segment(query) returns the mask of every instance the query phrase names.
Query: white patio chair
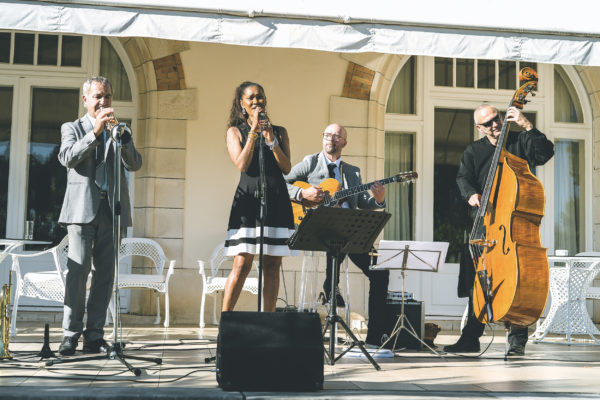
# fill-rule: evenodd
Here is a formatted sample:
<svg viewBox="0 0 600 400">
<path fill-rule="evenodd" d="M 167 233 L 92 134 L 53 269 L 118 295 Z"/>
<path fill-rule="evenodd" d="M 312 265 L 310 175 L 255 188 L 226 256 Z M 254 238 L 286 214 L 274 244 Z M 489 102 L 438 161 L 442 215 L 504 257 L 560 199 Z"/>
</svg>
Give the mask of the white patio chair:
<svg viewBox="0 0 600 400">
<path fill-rule="evenodd" d="M 25 244 L 23 240 L 4 239 L 0 239 L 0 246 L 4 246 L 4 248 L 0 253 L 0 262 L 1 262 L 9 255 L 11 251 Z"/>
<path fill-rule="evenodd" d="M 7 256 L 10 255 L 12 250 L 14 250 L 23 245 L 23 241 L 5 240 L 0 239 L 0 246 L 4 246 L 4 248 L 0 253 L 0 263 L 2 263 Z"/>
<path fill-rule="evenodd" d="M 204 315 L 205 302 L 207 294 L 212 294 L 214 298 L 213 305 L 213 325 L 219 325 L 216 316 L 216 293 L 224 290 L 227 277 L 218 276 L 219 269 L 224 262 L 233 260 L 233 257 L 224 255 L 224 242 L 221 242 L 213 251 L 209 261 L 210 267 L 210 276 L 205 269 L 205 262 L 198 259 L 199 267 L 199 272 L 202 277 L 203 290 L 202 294 L 200 312 L 200 318 L 199 327 L 205 328 Z M 242 290 L 247 291 L 255 295 L 258 294 L 258 277 L 247 277 Z M 254 269 L 257 269 L 257 263 L 253 262 Z"/>
<path fill-rule="evenodd" d="M 14 293 L 14 298 L 12 310 L 10 335 L 13 336 L 17 335 L 16 323 L 19 301 L 22 296 L 35 298 L 49 301 L 64 302 L 65 280 L 67 268 L 68 250 L 68 238 L 66 235 L 57 246 L 40 252 L 19 254 L 12 254 L 12 270 L 16 279 L 16 283 Z M 25 258 L 27 259 L 49 255 L 52 257 L 52 266 L 49 265 L 47 270 L 36 272 L 23 272 L 19 261 Z"/>
<path fill-rule="evenodd" d="M 119 289 L 145 288 L 154 290 L 156 297 L 156 317 L 154 324 L 160 324 L 160 295 L 164 293 L 165 301 L 165 314 L 164 327 L 169 327 L 170 320 L 169 307 L 169 279 L 173 275 L 176 261 L 170 259 L 168 271 L 163 275 L 163 270 L 167 259 L 160 245 L 155 240 L 144 238 L 124 238 L 121 242 L 119 253 L 120 259 L 133 256 L 141 256 L 151 260 L 153 264 L 154 269 L 152 274 L 119 274 Z M 114 311 L 112 297 L 109 308 L 114 321 Z"/>
</svg>

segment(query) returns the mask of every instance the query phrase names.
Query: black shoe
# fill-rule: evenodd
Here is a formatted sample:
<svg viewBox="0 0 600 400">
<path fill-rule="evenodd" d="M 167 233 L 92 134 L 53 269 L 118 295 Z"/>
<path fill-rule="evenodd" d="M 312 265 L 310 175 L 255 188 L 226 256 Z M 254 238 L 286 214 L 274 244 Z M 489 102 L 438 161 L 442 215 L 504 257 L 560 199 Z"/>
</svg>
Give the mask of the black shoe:
<svg viewBox="0 0 600 400">
<path fill-rule="evenodd" d="M 78 345 L 78 338 L 74 336 L 64 336 L 62 341 L 59 347 L 59 353 L 64 356 L 69 356 L 74 354 L 76 349 Z"/>
<path fill-rule="evenodd" d="M 328 299 L 324 292 L 320 292 L 318 299 L 318 301 L 320 301 L 322 305 L 326 305 L 328 303 Z"/>
<path fill-rule="evenodd" d="M 92 340 L 88 341 L 84 339 L 83 346 L 83 352 L 90 353 L 96 353 L 105 352 L 107 351 L 109 346 L 108 345 L 106 341 L 102 338 L 94 340 Z"/>
<path fill-rule="evenodd" d="M 339 287 L 336 287 L 335 291 L 336 293 L 336 306 L 339 307 L 345 307 L 345 302 L 340 292 Z M 324 292 L 321 293 L 319 297 L 320 297 L 323 305 L 329 303 L 330 297 L 330 291 L 326 290 L 324 285 Z"/>
<path fill-rule="evenodd" d="M 472 353 L 480 351 L 480 344 L 478 338 L 468 338 L 461 336 L 457 342 L 452 345 L 448 345 L 443 348 L 445 352 L 456 353 Z"/>
<path fill-rule="evenodd" d="M 507 355 L 525 356 L 525 347 L 520 345 L 511 345 L 508 351 Z"/>
<path fill-rule="evenodd" d="M 337 307 L 345 307 L 345 302 L 342 296 L 338 287 L 336 287 L 336 303 Z"/>
</svg>

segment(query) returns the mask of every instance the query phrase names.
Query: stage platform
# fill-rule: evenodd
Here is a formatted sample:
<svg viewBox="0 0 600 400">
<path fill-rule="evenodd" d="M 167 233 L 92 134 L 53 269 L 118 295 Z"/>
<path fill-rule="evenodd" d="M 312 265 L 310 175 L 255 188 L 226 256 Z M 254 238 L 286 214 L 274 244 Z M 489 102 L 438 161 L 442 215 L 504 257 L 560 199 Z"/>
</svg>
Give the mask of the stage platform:
<svg viewBox="0 0 600 400">
<path fill-rule="evenodd" d="M 365 358 L 344 358 L 333 366 L 325 365 L 325 382 L 323 391 L 308 393 L 278 392 L 263 393 L 243 392 L 225 392 L 217 387 L 213 363 L 205 363 L 205 359 L 215 355 L 217 328 L 213 326 L 202 330 L 193 326 L 176 326 L 168 328 L 153 325 L 131 326 L 122 331 L 127 343 L 126 354 L 151 357 L 163 357 L 162 365 L 130 360 L 133 365 L 143 369 L 142 376 L 136 377 L 117 361 L 105 360 L 58 365 L 47 367 L 36 356 L 43 344 L 43 326 L 38 322 L 19 322 L 19 335 L 12 339 L 9 348 L 15 359 L 0 361 L 0 399 L 275 399 L 345 399 L 393 398 L 398 399 L 491 399 L 556 398 L 583 399 L 600 398 L 600 347 L 583 340 L 579 345 L 565 346 L 551 343 L 527 344 L 526 356 L 503 359 L 504 336 L 498 332 L 487 352 L 478 358 L 446 354 L 443 359 L 428 351 L 405 350 L 397 352 L 394 358 L 377 358 L 382 370 L 377 372 Z M 441 331 L 435 341 L 439 349 L 456 341 L 457 333 Z M 62 335 L 58 323 L 51 327 L 51 350 L 57 351 Z M 482 340 L 482 349 L 493 339 L 490 331 Z M 261 368 L 260 360 L 256 360 L 256 368 Z M 86 356 L 78 351 L 74 357 Z"/>
</svg>

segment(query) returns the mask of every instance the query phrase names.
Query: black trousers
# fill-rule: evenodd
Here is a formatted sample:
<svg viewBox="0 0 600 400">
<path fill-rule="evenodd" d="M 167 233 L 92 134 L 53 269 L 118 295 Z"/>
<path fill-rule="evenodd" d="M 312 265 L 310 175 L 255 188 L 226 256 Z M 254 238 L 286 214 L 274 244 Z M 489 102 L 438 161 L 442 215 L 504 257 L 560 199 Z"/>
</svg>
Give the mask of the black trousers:
<svg viewBox="0 0 600 400">
<path fill-rule="evenodd" d="M 369 289 L 368 310 L 369 316 L 366 343 L 378 346 L 382 344 L 381 340 L 383 335 L 390 332 L 385 332 L 385 309 L 389 280 L 389 270 L 383 270 L 373 271 L 369 269 L 371 262 L 371 257 L 366 253 L 362 254 L 348 254 L 350 260 L 366 275 L 369 280 Z M 328 252 L 327 257 L 326 279 L 323 286 L 324 290 L 330 291 L 333 267 L 333 259 Z M 340 265 L 345 258 L 346 254 L 342 254 L 339 261 Z M 339 269 L 336 279 L 339 283 Z M 376 257 L 374 262 L 376 265 Z"/>
<path fill-rule="evenodd" d="M 469 302 L 468 319 L 461 333 L 461 337 L 470 340 L 479 339 L 483 334 L 486 325 L 482 323 L 475 317 L 473 302 L 473 294 L 472 289 L 469 298 Z M 508 336 L 509 346 L 525 346 L 528 340 L 528 328 L 516 325 L 511 325 L 510 331 Z"/>
</svg>

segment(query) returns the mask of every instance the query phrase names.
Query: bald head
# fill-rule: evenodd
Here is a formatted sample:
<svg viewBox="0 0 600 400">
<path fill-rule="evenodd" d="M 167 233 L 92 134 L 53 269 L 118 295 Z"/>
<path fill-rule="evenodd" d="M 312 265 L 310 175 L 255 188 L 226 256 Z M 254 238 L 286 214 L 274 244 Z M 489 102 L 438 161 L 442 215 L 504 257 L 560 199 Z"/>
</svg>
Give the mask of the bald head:
<svg viewBox="0 0 600 400">
<path fill-rule="evenodd" d="M 498 137 L 501 133 L 502 123 L 502 118 L 497 108 L 489 104 L 481 104 L 474 112 L 474 121 L 476 125 L 476 129 L 482 134 L 486 136 L 490 141 L 491 144 L 496 145 Z"/>
<path fill-rule="evenodd" d="M 323 150 L 330 161 L 334 161 L 338 159 L 341 155 L 342 150 L 345 146 L 347 142 L 347 133 L 344 127 L 338 124 L 334 123 L 327 126 L 324 131 L 323 136 Z"/>
<path fill-rule="evenodd" d="M 487 122 L 486 121 L 485 117 L 487 117 L 490 113 L 492 114 L 494 113 L 499 114 L 498 110 L 496 107 L 489 104 L 482 104 L 476 108 L 474 112 L 474 121 L 476 125 L 483 123 Z"/>
</svg>

